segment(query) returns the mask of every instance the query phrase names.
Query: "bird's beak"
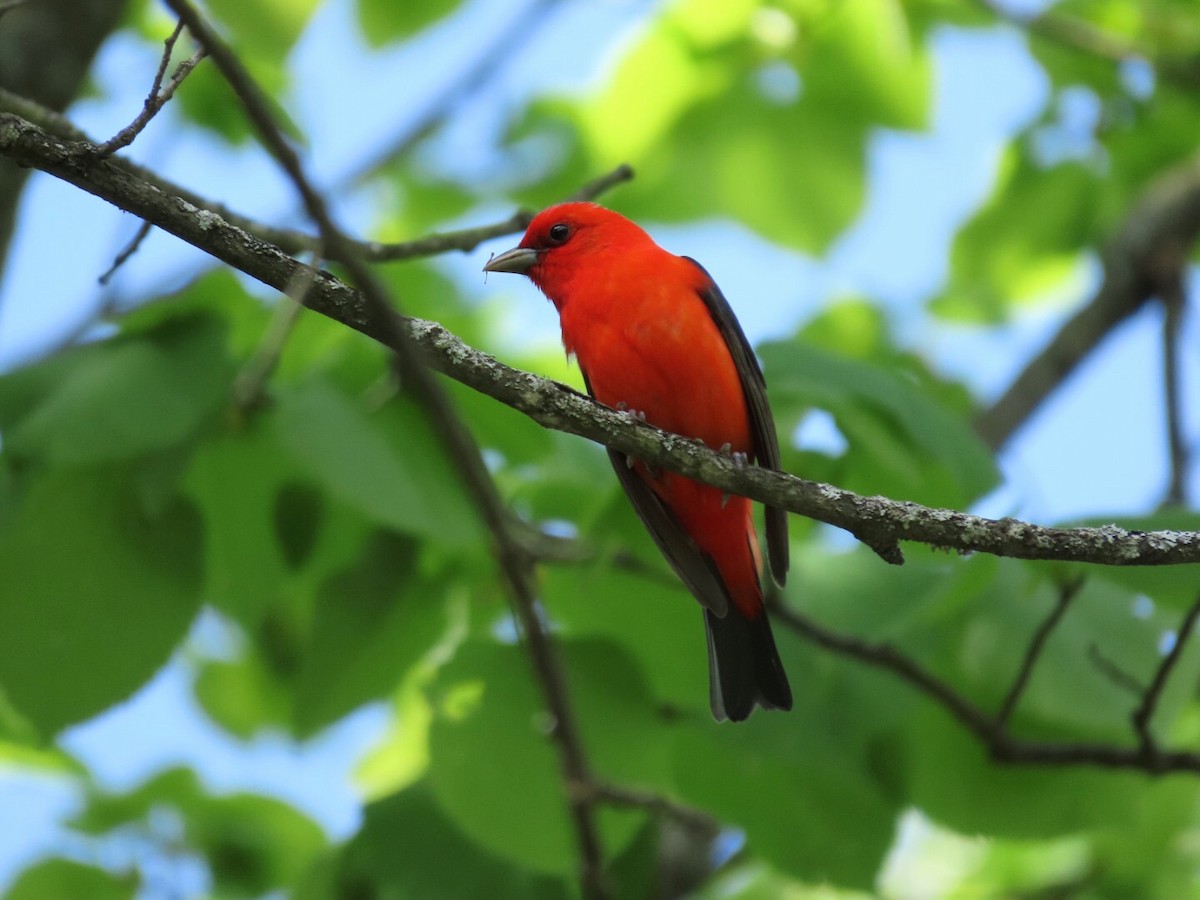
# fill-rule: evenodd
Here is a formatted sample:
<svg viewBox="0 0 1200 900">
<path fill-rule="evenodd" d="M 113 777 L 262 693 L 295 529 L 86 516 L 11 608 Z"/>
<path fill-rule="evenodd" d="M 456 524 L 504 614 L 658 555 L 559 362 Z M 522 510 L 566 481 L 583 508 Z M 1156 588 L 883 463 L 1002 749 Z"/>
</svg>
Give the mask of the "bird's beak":
<svg viewBox="0 0 1200 900">
<path fill-rule="evenodd" d="M 532 249 L 516 247 L 491 258 L 482 269 L 486 272 L 499 272 L 521 274 L 527 274 L 530 268 L 538 262 L 538 252 Z"/>
</svg>

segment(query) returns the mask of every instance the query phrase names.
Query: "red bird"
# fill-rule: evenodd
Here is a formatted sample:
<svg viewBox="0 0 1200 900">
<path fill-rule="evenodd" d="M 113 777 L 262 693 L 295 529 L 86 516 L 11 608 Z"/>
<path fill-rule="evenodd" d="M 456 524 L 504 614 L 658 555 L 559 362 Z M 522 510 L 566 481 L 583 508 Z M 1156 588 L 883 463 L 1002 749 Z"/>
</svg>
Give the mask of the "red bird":
<svg viewBox="0 0 1200 900">
<path fill-rule="evenodd" d="M 640 227 L 617 213 L 591 203 L 565 203 L 544 210 L 533 219 L 518 247 L 490 259 L 484 271 L 526 274 L 559 312 L 564 347 L 577 359 L 590 395 L 605 405 L 637 414 L 661 429 L 699 439 L 711 448 L 747 456 L 766 468 L 780 468 L 777 435 L 758 363 L 726 299 L 706 271 L 694 260 L 666 252 Z M 744 720 L 755 707 L 790 710 L 792 698 L 764 607 L 760 578 L 761 558 L 749 501 L 665 470 L 659 471 L 610 449 L 610 460 L 631 502 L 667 560 L 705 610 L 709 656 L 711 708 L 716 719 Z M 788 566 L 786 511 L 766 508 L 766 531 L 771 573 L 782 586 Z"/>
</svg>

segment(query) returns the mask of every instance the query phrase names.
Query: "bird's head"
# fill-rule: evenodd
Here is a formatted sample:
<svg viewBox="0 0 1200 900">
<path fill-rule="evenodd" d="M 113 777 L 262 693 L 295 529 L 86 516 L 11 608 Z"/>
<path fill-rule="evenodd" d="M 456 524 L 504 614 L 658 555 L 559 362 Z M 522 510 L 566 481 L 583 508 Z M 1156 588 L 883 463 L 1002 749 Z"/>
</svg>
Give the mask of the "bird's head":
<svg viewBox="0 0 1200 900">
<path fill-rule="evenodd" d="M 597 272 L 613 268 L 619 256 L 646 245 L 653 246 L 652 240 L 643 229 L 619 214 L 593 203 L 569 202 L 547 208 L 533 218 L 518 246 L 491 258 L 484 267 L 485 272 L 507 272 L 527 275 L 560 309 L 575 278 L 596 277 Z"/>
</svg>

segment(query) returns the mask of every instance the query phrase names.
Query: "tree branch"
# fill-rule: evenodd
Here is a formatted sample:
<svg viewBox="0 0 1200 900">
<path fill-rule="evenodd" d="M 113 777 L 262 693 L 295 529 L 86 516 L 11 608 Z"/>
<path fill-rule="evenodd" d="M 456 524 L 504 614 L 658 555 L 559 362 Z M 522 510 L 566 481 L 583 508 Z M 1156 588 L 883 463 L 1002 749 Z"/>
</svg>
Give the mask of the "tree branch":
<svg viewBox="0 0 1200 900">
<path fill-rule="evenodd" d="M 1168 565 L 1200 562 L 1200 532 L 1131 531 L 1112 525 L 1095 528 L 1050 528 L 1007 518 L 998 520 L 879 497 L 866 497 L 825 484 L 751 466 L 742 467 L 693 440 L 664 432 L 601 405 L 561 384 L 507 366 L 465 343 L 435 322 L 405 318 L 407 336 L 422 349 L 429 364 L 450 377 L 520 411 L 543 426 L 589 438 L 617 450 L 734 493 L 848 530 L 890 562 L 900 562 L 899 541 L 914 541 L 963 552 L 984 552 L 1008 557 L 1115 565 Z M 0 155 L 46 171 L 154 224 L 277 290 L 285 290 L 303 264 L 215 215 L 134 176 L 110 161 L 84 165 L 85 153 L 15 115 L 0 113 Z M 390 346 L 390 325 L 360 294 L 323 271 L 314 275 L 304 303 L 310 308 Z"/>
<path fill-rule="evenodd" d="M 1132 714 L 1131 719 L 1143 753 L 1156 758 L 1158 753 L 1156 744 L 1150 729 L 1150 725 L 1169 678 L 1178 662 L 1189 639 L 1193 636 L 1200 613 L 1200 597 L 1197 597 L 1185 615 L 1169 651 L 1160 662 L 1150 685 L 1144 693 L 1139 704 Z"/>
<path fill-rule="evenodd" d="M 999 450 L 1042 403 L 1106 337 L 1118 325 L 1166 287 L 1181 280 L 1183 267 L 1200 235 L 1200 156 L 1157 177 L 1144 192 L 1101 253 L 1105 276 L 1095 295 L 1064 323 L 1049 344 L 1031 360 L 1002 396 L 976 419 L 976 430 L 990 447 Z"/>
<path fill-rule="evenodd" d="M 889 644 L 872 642 L 858 637 L 837 632 L 784 605 L 772 603 L 772 611 L 777 619 L 802 637 L 826 649 L 895 674 L 940 705 L 981 741 L 995 761 L 1007 764 L 1038 765 L 1083 765 L 1114 769 L 1135 770 L 1157 775 L 1179 772 L 1200 773 L 1200 753 L 1162 749 L 1152 740 L 1142 740 L 1134 747 L 1085 742 L 1025 740 L 1014 736 L 996 719 L 917 662 Z M 1149 690 L 1142 703 L 1153 709 Z M 1200 601 L 1192 610 L 1200 615 Z"/>
<path fill-rule="evenodd" d="M 547 706 L 554 719 L 552 737 L 559 751 L 568 802 L 579 846 L 582 890 L 586 898 L 607 898 L 602 851 L 592 802 L 573 787 L 592 782 L 592 775 L 567 692 L 565 677 L 556 651 L 538 616 L 532 564 L 509 532 L 509 513 L 498 493 L 472 435 L 457 414 L 447 394 L 427 368 L 420 349 L 413 342 L 382 285 L 335 222 L 324 200 L 307 178 L 296 152 L 285 138 L 264 95 L 237 58 L 187 0 L 165 0 L 212 59 L 234 91 L 260 139 L 291 180 L 319 231 L 324 245 L 337 255 L 358 289 L 366 307 L 384 330 L 385 343 L 394 351 L 397 372 L 405 386 L 411 388 L 495 542 L 497 560 L 524 631 L 526 645 Z"/>
<path fill-rule="evenodd" d="M 1028 16 L 1009 11 L 1004 4 L 991 0 L 975 0 L 978 4 L 1002 20 L 1020 26 L 1031 34 L 1085 54 L 1107 60 L 1117 65 L 1137 59 L 1147 61 L 1155 70 L 1159 79 L 1169 81 L 1182 90 L 1192 92 L 1200 88 L 1200 69 L 1194 59 L 1155 56 L 1149 49 L 1135 41 L 1124 40 L 1080 18 L 1063 15 L 1052 9 Z"/>
</svg>

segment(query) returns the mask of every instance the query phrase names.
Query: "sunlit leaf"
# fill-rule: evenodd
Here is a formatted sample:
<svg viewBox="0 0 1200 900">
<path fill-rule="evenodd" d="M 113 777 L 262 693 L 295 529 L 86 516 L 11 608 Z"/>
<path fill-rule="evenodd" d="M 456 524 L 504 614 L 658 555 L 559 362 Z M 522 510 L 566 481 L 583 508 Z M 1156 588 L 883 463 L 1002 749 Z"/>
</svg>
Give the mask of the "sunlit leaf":
<svg viewBox="0 0 1200 900">
<path fill-rule="evenodd" d="M 341 854 L 331 895 L 420 897 L 433 900 L 480 896 L 538 900 L 571 896 L 564 881 L 522 869 L 469 839 L 439 808 L 428 785 L 423 782 L 367 806 L 363 827 Z"/>
<path fill-rule="evenodd" d="M 66 859 L 48 859 L 25 870 L 4 895 L 11 900 L 42 900 L 52 897 L 64 900 L 126 900 L 138 891 L 140 879 L 133 873 L 117 875 L 103 869 Z"/>
</svg>

